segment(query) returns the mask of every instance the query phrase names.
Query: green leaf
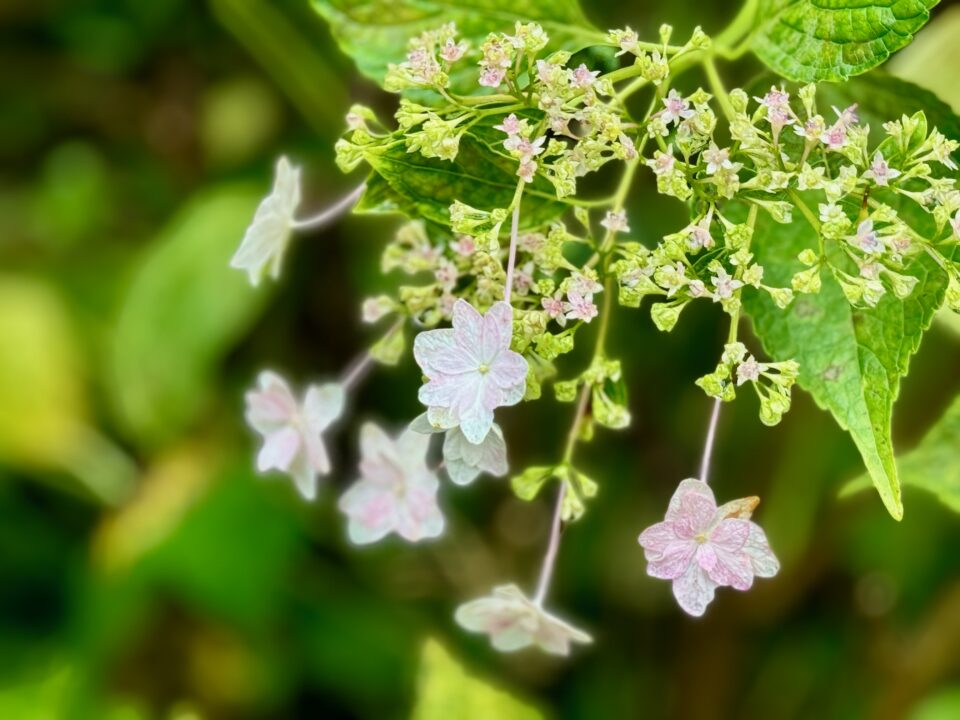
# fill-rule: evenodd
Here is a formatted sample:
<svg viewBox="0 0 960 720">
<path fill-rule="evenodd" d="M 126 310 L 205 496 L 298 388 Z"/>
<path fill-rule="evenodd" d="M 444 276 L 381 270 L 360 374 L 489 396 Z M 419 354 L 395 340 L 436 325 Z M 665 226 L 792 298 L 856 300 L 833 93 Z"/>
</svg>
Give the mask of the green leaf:
<svg viewBox="0 0 960 720">
<path fill-rule="evenodd" d="M 422 219 L 445 226 L 450 226 L 449 206 L 456 200 L 485 211 L 507 207 L 511 204 L 517 185 L 516 162 L 492 151 L 483 143 L 468 135 L 461 140 L 459 152 L 455 162 L 424 157 L 418 153 L 409 153 L 401 146 L 367 152 L 364 156 L 375 172 L 357 209 L 361 212 L 399 212 L 415 219 Z M 560 216 L 567 207 L 556 199 L 552 186 L 542 178 L 538 178 L 524 189 L 520 218 L 520 228 L 538 227 Z"/>
<path fill-rule="evenodd" d="M 953 402 L 941 418 L 930 430 L 916 448 L 899 458 L 897 463 L 901 482 L 905 485 L 916 486 L 935 494 L 941 502 L 954 511 L 960 513 L 960 396 Z M 865 475 L 850 482 L 841 492 L 841 496 L 845 496 L 869 486 L 871 480 Z"/>
<path fill-rule="evenodd" d="M 539 22 L 552 39 L 547 49 L 576 51 L 602 40 L 602 36 L 586 19 L 576 0 L 472 0 L 468 2 L 457 2 L 453 0 L 313 0 L 313 6 L 327 21 L 341 49 L 355 61 L 361 73 L 382 85 L 389 64 L 402 62 L 406 55 L 409 40 L 427 30 L 434 29 L 449 22 L 455 22 L 461 36 L 469 41 L 473 49 L 477 48 L 491 31 L 512 32 L 516 22 Z M 459 65 L 471 65 L 468 77 L 475 82 L 477 72 L 466 58 Z M 459 90 L 456 76 L 453 87 Z"/>
<path fill-rule="evenodd" d="M 929 10 L 940 0 L 761 0 L 758 12 L 758 29 L 752 40 L 752 50 L 768 66 L 783 77 L 802 82 L 841 81 L 868 71 L 911 42 L 913 35 L 929 20 Z"/>
<path fill-rule="evenodd" d="M 447 720 L 454 717 L 463 720 L 543 720 L 544 715 L 534 706 L 511 695 L 482 680 L 467 674 L 462 665 L 436 640 L 427 639 L 422 652 L 416 702 L 410 720 Z"/>
<path fill-rule="evenodd" d="M 228 267 L 229 258 L 240 241 L 259 201 L 259 193 L 248 188 L 226 187 L 206 193 L 190 202 L 153 242 L 142 257 L 121 304 L 107 369 L 109 376 L 106 382 L 116 413 L 132 437 L 145 445 L 161 444 L 176 436 L 194 421 L 210 397 L 212 377 L 219 362 L 257 317 L 269 293 L 252 289 L 243 274 Z"/>
<path fill-rule="evenodd" d="M 748 294 L 744 305 L 767 352 L 777 360 L 797 359 L 800 364 L 799 384 L 851 434 L 875 486 L 892 516 L 900 520 L 903 512 L 900 487 L 891 439 L 893 405 L 909 363 L 945 294 L 946 274 L 926 255 L 910 269 L 920 281 L 911 296 L 901 301 L 888 292 L 874 309 L 851 309 L 834 277 L 824 272 L 820 294 L 800 296 L 787 311 L 779 310 L 765 293 Z M 878 129 L 884 120 L 922 110 L 947 136 L 960 137 L 960 122 L 942 102 L 914 85 L 877 73 L 842 86 L 829 88 L 822 99 L 841 105 L 858 102 L 862 121 Z M 787 286 L 791 275 L 802 267 L 795 257 L 804 249 L 817 246 L 816 234 L 799 214 L 790 226 L 777 225 L 761 215 L 756 229 L 754 247 L 758 261 L 767 268 L 770 285 Z M 922 232 L 929 224 L 927 213 L 906 201 L 900 209 L 901 217 Z"/>
</svg>

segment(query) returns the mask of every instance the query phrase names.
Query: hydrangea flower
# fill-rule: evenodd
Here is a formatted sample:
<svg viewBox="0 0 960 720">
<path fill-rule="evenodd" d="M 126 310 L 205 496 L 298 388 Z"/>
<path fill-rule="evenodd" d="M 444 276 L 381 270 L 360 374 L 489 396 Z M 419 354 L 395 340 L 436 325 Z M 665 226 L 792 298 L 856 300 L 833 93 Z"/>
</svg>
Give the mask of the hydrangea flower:
<svg viewBox="0 0 960 720">
<path fill-rule="evenodd" d="M 505 652 L 510 652 L 534 645 L 548 653 L 565 656 L 569 654 L 570 643 L 589 643 L 593 641 L 589 635 L 543 610 L 539 605 L 528 599 L 515 584 L 496 587 L 490 596 L 468 602 L 457 609 L 455 619 L 461 626 L 470 631 L 488 634 L 495 649 Z"/>
<path fill-rule="evenodd" d="M 274 185 L 270 194 L 261 201 L 239 247 L 230 262 L 231 267 L 247 271 L 252 285 L 257 286 L 265 271 L 275 280 L 279 275 L 280 266 L 292 232 L 294 216 L 301 199 L 300 178 L 300 168 L 292 166 L 286 157 L 280 157 L 276 164 Z"/>
<path fill-rule="evenodd" d="M 901 175 L 900 171 L 894 168 L 890 168 L 882 153 L 878 151 L 875 155 L 873 161 L 869 170 L 864 173 L 865 177 L 873 179 L 878 186 L 888 186 L 890 180 L 894 180 Z"/>
<path fill-rule="evenodd" d="M 495 422 L 481 444 L 474 444 L 468 441 L 459 428 L 450 428 L 445 434 L 443 448 L 444 467 L 451 480 L 457 485 L 468 485 L 484 472 L 497 477 L 505 475 L 509 468 L 507 460 L 506 445 L 501 429 Z M 432 425 L 425 413 L 416 418 L 410 425 L 411 430 L 424 434 L 444 432 L 443 428 Z"/>
<path fill-rule="evenodd" d="M 440 536 L 444 527 L 444 518 L 437 504 L 436 495 L 439 485 L 436 474 L 427 468 L 425 459 L 430 437 L 408 429 L 393 439 L 374 423 L 364 423 L 360 432 L 361 455 L 360 467 L 361 477 L 340 497 L 339 508 L 349 517 L 348 532 L 351 541 L 357 544 L 375 543 L 393 531 L 410 542 Z"/>
<path fill-rule="evenodd" d="M 497 302 L 483 316 L 465 300 L 459 299 L 453 307 L 453 328 L 421 332 L 414 341 L 414 357 L 429 381 L 420 388 L 419 398 L 428 408 L 428 417 L 431 424 L 446 428 L 459 427 L 468 441 L 476 445 L 482 442 L 493 425 L 493 412 L 496 407 L 516 405 L 524 396 L 528 363 L 520 354 L 510 350 L 513 311 L 509 303 Z"/>
<path fill-rule="evenodd" d="M 289 474 L 293 478 L 296 488 L 304 499 L 312 500 L 316 497 L 317 475 L 328 474 L 332 466 L 322 439 L 322 434 L 342 413 L 345 401 L 344 387 L 336 382 L 318 386 L 312 385 L 307 389 L 302 404 L 298 403 L 285 379 L 270 371 L 263 371 L 258 378 L 258 389 L 247 393 L 247 421 L 265 440 L 257 458 L 257 467 L 260 472 L 276 469 Z"/>
<path fill-rule="evenodd" d="M 732 501 L 718 508 L 710 487 L 700 480 L 688 479 L 681 482 L 670 501 L 664 521 L 647 528 L 638 538 L 648 562 L 647 571 L 650 576 L 673 581 L 673 593 L 681 608 L 692 616 L 701 616 L 713 599 L 717 586 L 731 586 L 738 590 L 748 590 L 752 585 L 754 577 L 772 577 L 779 571 L 779 563 L 770 548 L 763 530 L 749 519 L 759 499 L 748 498 Z"/>
</svg>

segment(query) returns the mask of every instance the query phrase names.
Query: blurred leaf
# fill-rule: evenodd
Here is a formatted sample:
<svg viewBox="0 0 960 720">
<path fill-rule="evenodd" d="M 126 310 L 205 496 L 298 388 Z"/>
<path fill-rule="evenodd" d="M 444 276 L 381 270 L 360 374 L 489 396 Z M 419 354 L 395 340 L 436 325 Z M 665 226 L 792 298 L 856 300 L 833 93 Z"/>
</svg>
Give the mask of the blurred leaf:
<svg viewBox="0 0 960 720">
<path fill-rule="evenodd" d="M 462 720 L 542 720 L 544 715 L 531 704 L 520 700 L 484 681 L 468 675 L 462 665 L 436 640 L 428 639 L 423 648 L 416 702 L 410 720 L 447 720 L 453 717 Z"/>
<path fill-rule="evenodd" d="M 450 205 L 456 200 L 475 208 L 487 211 L 510 206 L 517 187 L 516 162 L 492 151 L 483 143 L 466 134 L 461 140 L 457 157 L 453 162 L 425 157 L 418 153 L 408 153 L 402 144 L 365 154 L 365 159 L 390 188 L 373 178 L 358 207 L 359 212 L 386 212 L 398 210 L 412 218 L 420 218 L 446 226 L 450 225 Z M 539 177 L 524 189 L 520 215 L 520 228 L 539 226 L 561 215 L 567 206 L 556 200 L 554 191 L 548 181 Z"/>
<path fill-rule="evenodd" d="M 940 691 L 919 702 L 909 715 L 909 720 L 956 720 L 960 715 L 960 686 L 954 686 Z"/>
<path fill-rule="evenodd" d="M 108 366 L 106 385 L 117 414 L 131 436 L 143 445 L 152 446 L 168 442 L 196 420 L 216 386 L 212 379 L 218 364 L 260 313 L 268 294 L 251 289 L 244 274 L 228 268 L 228 260 L 237 246 L 259 200 L 259 194 L 245 187 L 225 187 L 206 192 L 190 202 L 150 245 L 137 265 L 131 285 L 122 300 Z"/>
<path fill-rule="evenodd" d="M 960 514 L 960 397 L 958 397 L 923 439 L 916 448 L 899 458 L 897 463 L 902 484 L 923 488 L 933 493 L 949 508 Z M 847 484 L 840 494 L 845 496 L 869 486 L 869 477 L 862 476 Z"/>
<path fill-rule="evenodd" d="M 752 49 L 762 61 L 777 73 L 789 79 L 803 82 L 840 81 L 867 71 L 883 62 L 893 53 L 910 43 L 914 34 L 929 20 L 929 10 L 940 0 L 833 0 L 827 3 L 816 0 L 761 0 L 758 12 L 759 27 L 752 39 Z"/>
<path fill-rule="evenodd" d="M 410 39 L 449 22 L 455 22 L 460 36 L 470 42 L 475 50 L 491 32 L 513 32 L 515 22 L 539 22 L 551 38 L 549 49 L 575 51 L 602 40 L 603 36 L 586 19 L 576 0 L 474 0 L 470 2 L 458 3 L 447 0 L 313 0 L 314 7 L 330 24 L 334 35 L 342 50 L 355 61 L 361 73 L 382 85 L 389 64 L 404 61 Z M 475 81 L 476 71 L 468 76 Z M 463 82 L 454 79 L 454 87 Z"/>
<path fill-rule="evenodd" d="M 5 685 L 0 691 L 0 717 L 19 720 L 59 720 L 69 716 L 71 686 L 75 674 L 70 666 L 62 663 L 54 665 L 44 673 L 11 685 Z M 140 720 L 146 716 L 131 705 L 110 704 L 107 709 L 101 709 L 99 716 L 103 720 Z"/>
<path fill-rule="evenodd" d="M 947 7 L 920 33 L 912 44 L 899 53 L 885 68 L 892 74 L 930 90 L 952 107 L 955 112 L 960 112 L 960 85 L 956 81 L 955 69 L 960 66 L 960 45 L 956 41 L 960 34 L 960 6 Z"/>
<path fill-rule="evenodd" d="M 3 350 L 0 354 L 0 458 L 13 462 L 48 467 L 53 463 L 59 464 L 72 448 L 78 430 L 86 415 L 83 362 L 74 339 L 70 320 L 63 302 L 55 290 L 41 280 L 0 276 L 0 335 L 3 339 Z"/>
<path fill-rule="evenodd" d="M 241 76 L 221 83 L 209 89 L 203 99 L 201 134 L 206 157 L 216 165 L 234 166 L 251 159 L 272 140 L 280 128 L 282 113 L 279 98 L 268 84 L 253 76 Z"/>
<path fill-rule="evenodd" d="M 920 280 L 912 295 L 901 301 L 888 292 L 874 309 L 853 309 L 832 274 L 824 273 L 821 293 L 799 297 L 787 311 L 779 310 L 765 294 L 757 293 L 746 298 L 745 307 L 768 354 L 779 360 L 794 358 L 800 362 L 799 382 L 822 407 L 829 410 L 842 428 L 849 431 L 890 514 L 899 520 L 903 514 L 902 502 L 891 438 L 892 408 L 899 391 L 900 380 L 907 372 L 909 361 L 942 301 L 947 278 L 931 258 L 924 256 L 910 269 Z M 842 105 L 857 102 L 864 122 L 878 128 L 885 119 L 921 109 L 933 120 L 943 119 L 941 130 L 953 138 L 960 124 L 950 110 L 929 93 L 899 80 L 879 74 L 830 89 L 828 97 Z M 774 285 L 789 286 L 791 274 L 801 268 L 795 259 L 801 250 L 817 246 L 816 232 L 801 219 L 788 226 L 776 225 L 763 215 L 757 223 L 755 248 L 758 261 L 769 269 Z M 899 213 L 919 232 L 923 232 L 927 214 L 909 203 L 903 203 Z"/>
</svg>

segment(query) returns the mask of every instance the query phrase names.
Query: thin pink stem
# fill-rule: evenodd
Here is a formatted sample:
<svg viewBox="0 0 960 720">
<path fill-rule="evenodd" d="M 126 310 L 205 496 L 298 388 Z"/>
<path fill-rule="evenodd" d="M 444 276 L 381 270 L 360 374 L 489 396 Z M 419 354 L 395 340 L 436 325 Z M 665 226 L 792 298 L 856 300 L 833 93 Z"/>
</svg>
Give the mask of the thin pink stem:
<svg viewBox="0 0 960 720">
<path fill-rule="evenodd" d="M 511 224 L 511 236 L 509 249 L 504 298 L 507 303 L 510 303 L 511 298 L 518 240 L 518 231 L 520 208 L 519 202 L 517 202 L 513 210 Z"/>
<path fill-rule="evenodd" d="M 365 351 L 348 366 L 341 379 L 341 384 L 345 391 L 359 381 L 366 373 L 372 365 L 373 359 L 369 352 Z"/>
<path fill-rule="evenodd" d="M 547 550 L 542 564 L 540 576 L 535 597 L 533 601 L 536 605 L 541 606 L 546 597 L 552 578 L 558 553 L 561 533 L 561 521 L 563 502 L 566 490 L 566 482 L 561 482 L 558 490 Z"/>
<path fill-rule="evenodd" d="M 720 410 L 722 401 L 716 398 L 712 411 L 707 433 L 701 464 L 699 476 L 702 482 L 707 483 L 711 457 L 714 445 Z"/>
<path fill-rule="evenodd" d="M 317 229 L 335 220 L 353 207 L 362 195 L 366 188 L 366 184 L 362 183 L 345 196 L 320 212 L 316 215 L 305 219 L 291 222 L 291 227 L 298 230 L 311 229 Z"/>
</svg>

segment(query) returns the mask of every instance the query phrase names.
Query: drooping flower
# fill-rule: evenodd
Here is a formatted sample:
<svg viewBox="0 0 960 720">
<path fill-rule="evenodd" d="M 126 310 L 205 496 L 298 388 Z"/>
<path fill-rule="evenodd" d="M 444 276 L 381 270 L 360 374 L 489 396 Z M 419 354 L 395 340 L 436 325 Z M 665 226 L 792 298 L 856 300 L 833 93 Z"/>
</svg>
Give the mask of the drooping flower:
<svg viewBox="0 0 960 720">
<path fill-rule="evenodd" d="M 739 590 L 748 590 L 752 585 L 754 577 L 772 577 L 779 571 L 779 564 L 762 529 L 749 519 L 758 502 L 758 498 L 743 498 L 717 507 L 712 491 L 706 483 L 695 479 L 688 479 L 681 482 L 670 501 L 664 521 L 647 528 L 638 538 L 648 562 L 647 572 L 650 576 L 673 581 L 673 593 L 681 608 L 691 616 L 701 616 L 713 598 L 717 587 L 730 586 Z"/>
<path fill-rule="evenodd" d="M 419 334 L 414 341 L 414 357 L 428 379 L 419 392 L 420 401 L 428 406 L 428 414 L 431 424 L 446 428 L 459 427 L 469 442 L 480 445 L 492 427 L 494 408 L 517 404 L 524 395 L 527 370 L 527 362 L 520 354 L 510 350 L 513 311 L 509 303 L 497 302 L 483 315 L 461 298 L 453 307 L 453 328 L 427 331 Z"/>
<path fill-rule="evenodd" d="M 455 619 L 466 630 L 488 634 L 494 648 L 504 652 L 512 652 L 533 645 L 549 653 L 564 656 L 568 655 L 571 643 L 591 643 L 593 639 L 589 635 L 545 611 L 537 604 L 528 599 L 515 584 L 496 587 L 490 596 L 468 602 L 457 609 Z"/>
<path fill-rule="evenodd" d="M 444 468 L 452 481 L 459 485 L 468 485 L 483 473 L 499 477 L 505 475 L 509 468 L 506 453 L 506 445 L 500 428 L 495 422 L 481 444 L 470 443 L 458 428 L 451 428 L 445 432 L 443 447 Z M 410 425 L 410 429 L 416 432 L 425 434 L 444 432 L 444 428 L 431 425 L 426 413 L 416 418 Z"/>
<path fill-rule="evenodd" d="M 258 378 L 258 389 L 248 392 L 246 396 L 248 422 L 265 440 L 257 458 L 257 467 L 260 472 L 276 469 L 289 474 L 293 478 L 296 488 L 304 499 L 312 500 L 316 497 L 317 476 L 329 473 L 331 466 L 321 435 L 342 413 L 345 401 L 344 387 L 336 382 L 319 386 L 311 385 L 306 391 L 302 404 L 297 402 L 285 380 L 272 371 L 263 371 Z"/>
<path fill-rule="evenodd" d="M 261 201 L 238 249 L 230 261 L 230 266 L 248 272 L 251 284 L 256 286 L 266 271 L 275 280 L 279 275 L 281 262 L 290 240 L 295 214 L 301 199 L 300 180 L 300 168 L 292 166 L 285 156 L 277 160 L 273 190 Z"/>
<path fill-rule="evenodd" d="M 348 531 L 351 541 L 357 544 L 373 543 L 394 532 L 410 542 L 440 536 L 444 527 L 444 518 L 437 504 L 436 495 L 439 485 L 436 474 L 427 468 L 425 459 L 430 437 L 408 428 L 394 440 L 375 424 L 367 422 L 361 429 L 360 440 L 361 446 L 360 477 L 340 498 L 339 507 L 349 518 Z"/>
</svg>

